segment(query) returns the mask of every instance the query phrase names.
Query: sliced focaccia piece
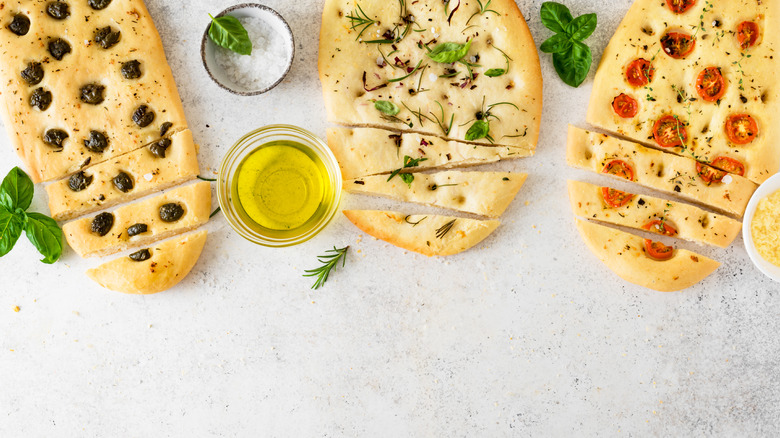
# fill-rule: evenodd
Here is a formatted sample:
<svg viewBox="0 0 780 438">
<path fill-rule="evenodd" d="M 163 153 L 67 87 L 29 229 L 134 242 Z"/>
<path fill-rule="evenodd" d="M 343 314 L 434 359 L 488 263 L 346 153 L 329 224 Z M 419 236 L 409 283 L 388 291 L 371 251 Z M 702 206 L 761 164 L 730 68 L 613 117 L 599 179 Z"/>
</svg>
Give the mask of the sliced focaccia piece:
<svg viewBox="0 0 780 438">
<path fill-rule="evenodd" d="M 208 232 L 204 230 L 171 239 L 141 250 L 128 256 L 119 258 L 87 271 L 87 276 L 105 288 L 118 292 L 129 294 L 152 294 L 165 291 L 173 287 L 186 277 L 195 265 L 203 249 Z"/>
<path fill-rule="evenodd" d="M 692 159 L 666 153 L 631 142 L 618 139 L 607 135 L 591 132 L 570 126 L 568 136 L 567 161 L 570 166 L 629 180 L 657 190 L 678 195 L 682 197 L 740 217 L 744 214 L 749 199 L 757 187 L 755 183 L 737 175 L 731 175 L 700 163 Z"/>
<path fill-rule="evenodd" d="M 733 219 L 712 213 L 690 205 L 644 195 L 636 195 L 609 188 L 576 181 L 568 181 L 570 203 L 575 215 L 594 220 L 675 237 L 691 241 L 706 243 L 724 248 L 731 244 L 741 230 L 741 223 Z"/>
<path fill-rule="evenodd" d="M 489 163 L 503 159 L 518 158 L 530 156 L 532 152 L 521 148 L 501 146 L 481 146 L 445 140 L 435 137 L 409 133 L 402 134 L 397 132 L 371 128 L 333 128 L 328 130 L 328 144 L 339 162 L 343 179 L 349 179 L 391 172 L 405 165 L 407 156 L 414 160 L 419 160 L 415 169 L 449 168 Z"/>
<path fill-rule="evenodd" d="M 193 179 L 198 175 L 197 149 L 190 130 L 184 130 L 176 133 L 169 138 L 161 139 L 151 145 L 102 163 L 75 174 L 70 177 L 51 184 L 46 187 L 49 199 L 49 207 L 53 218 L 58 221 L 65 220 L 145 196 L 156 190 L 163 190 Z"/>
<path fill-rule="evenodd" d="M 211 190 L 208 182 L 200 182 L 171 190 L 165 193 L 136 203 L 123 206 L 112 212 L 105 212 L 92 217 L 83 218 L 63 225 L 63 231 L 70 246 L 82 257 L 103 256 L 108 255 L 131 248 L 149 244 L 156 241 L 194 229 L 208 221 L 211 207 Z"/>
<path fill-rule="evenodd" d="M 483 221 L 470 219 L 433 215 L 407 215 L 401 212 L 357 210 L 349 210 L 343 212 L 350 221 L 363 231 L 372 236 L 404 249 L 428 256 L 444 256 L 457 254 L 471 248 L 483 240 L 497 228 L 500 222 L 496 220 Z"/>
<path fill-rule="evenodd" d="M 719 263 L 704 256 L 682 249 L 677 249 L 628 233 L 579 219 L 575 219 L 581 236 L 591 251 L 611 270 L 626 281 L 661 292 L 672 292 L 682 290 L 694 285 L 704 279 L 719 267 Z"/>
<path fill-rule="evenodd" d="M 387 176 L 381 175 L 360 178 L 344 182 L 344 189 L 352 193 L 374 194 L 408 202 L 413 202 L 491 217 L 499 217 L 511 203 L 527 178 L 527 174 L 504 172 L 475 172 L 446 171 L 430 174 L 415 173 L 397 175 L 389 180 Z"/>
</svg>

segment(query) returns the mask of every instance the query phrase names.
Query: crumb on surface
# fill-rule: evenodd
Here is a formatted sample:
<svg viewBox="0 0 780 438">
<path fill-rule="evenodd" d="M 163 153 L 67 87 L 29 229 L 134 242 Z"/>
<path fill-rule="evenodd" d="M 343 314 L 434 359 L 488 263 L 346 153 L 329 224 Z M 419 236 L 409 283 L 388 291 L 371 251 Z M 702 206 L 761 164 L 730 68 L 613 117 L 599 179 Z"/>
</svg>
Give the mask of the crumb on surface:
<svg viewBox="0 0 780 438">
<path fill-rule="evenodd" d="M 18 313 L 19 311 L 20 313 L 20 307 L 18 306 L 14 306 L 13 309 L 13 311 Z"/>
</svg>

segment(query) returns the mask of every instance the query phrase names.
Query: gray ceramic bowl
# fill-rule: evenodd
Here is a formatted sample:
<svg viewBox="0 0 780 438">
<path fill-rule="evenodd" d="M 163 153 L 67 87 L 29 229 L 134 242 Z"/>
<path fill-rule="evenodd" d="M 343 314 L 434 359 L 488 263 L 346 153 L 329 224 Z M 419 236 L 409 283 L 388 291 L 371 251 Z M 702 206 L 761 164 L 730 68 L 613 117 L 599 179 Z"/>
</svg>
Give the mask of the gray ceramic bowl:
<svg viewBox="0 0 780 438">
<path fill-rule="evenodd" d="M 286 68 L 280 77 L 276 78 L 268 87 L 261 89 L 247 89 L 236 83 L 229 76 L 216 61 L 215 54 L 219 47 L 209 38 L 208 31 L 211 24 L 210 20 L 204 33 L 201 46 L 201 55 L 204 66 L 211 79 L 220 87 L 234 94 L 245 96 L 252 96 L 264 93 L 272 89 L 282 81 L 289 71 L 292 65 L 295 50 L 293 34 L 288 24 L 278 12 L 264 5 L 255 3 L 243 3 L 228 8 L 214 17 L 229 15 L 236 18 L 255 17 L 262 20 L 275 31 L 282 35 L 288 45 L 289 58 L 279 61 L 286 64 Z"/>
</svg>

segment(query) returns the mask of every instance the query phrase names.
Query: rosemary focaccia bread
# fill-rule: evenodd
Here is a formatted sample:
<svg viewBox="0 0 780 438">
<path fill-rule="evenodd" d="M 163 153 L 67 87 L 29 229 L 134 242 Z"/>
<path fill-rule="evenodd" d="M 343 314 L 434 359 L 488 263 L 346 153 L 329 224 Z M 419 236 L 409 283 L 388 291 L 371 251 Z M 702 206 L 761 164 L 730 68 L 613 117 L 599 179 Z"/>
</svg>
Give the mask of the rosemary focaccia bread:
<svg viewBox="0 0 780 438">
<path fill-rule="evenodd" d="M 500 222 L 496 220 L 483 221 L 435 215 L 407 215 L 399 212 L 383 211 L 349 210 L 343 212 L 350 221 L 363 231 L 372 236 L 404 249 L 428 256 L 445 256 L 457 254 L 471 248 L 481 242 L 497 228 Z"/>
<path fill-rule="evenodd" d="M 575 219 L 579 231 L 583 239 L 592 252 L 613 272 L 625 280 L 643 287 L 662 292 L 673 292 L 688 288 L 701 281 L 719 267 L 719 263 L 704 256 L 682 249 L 677 249 L 628 233 L 579 219 Z"/>
<path fill-rule="evenodd" d="M 381 127 L 388 129 L 420 132 L 453 140 L 512 146 L 533 151 L 537 143 L 542 106 L 542 77 L 536 47 L 525 21 L 514 0 L 447 2 L 439 0 L 326 0 L 323 11 L 319 53 L 319 73 L 329 120 L 340 125 Z"/>
<path fill-rule="evenodd" d="M 173 189 L 163 194 L 135 203 L 123 206 L 111 212 L 104 212 L 92 217 L 83 218 L 63 225 L 63 232 L 70 246 L 82 257 L 105 256 L 131 248 L 146 245 L 156 241 L 194 229 L 208 221 L 211 207 L 211 190 L 208 182 L 201 182 Z"/>
<path fill-rule="evenodd" d="M 94 281 L 104 287 L 114 291 L 129 294 L 154 294 L 170 289 L 186 277 L 197 262 L 206 241 L 207 231 L 203 230 L 168 240 L 138 251 L 128 256 L 119 258 L 87 271 L 87 275 Z"/>
<path fill-rule="evenodd" d="M 750 197 L 757 187 L 755 183 L 743 177 L 718 170 L 689 158 L 674 155 L 602 134 L 590 132 L 570 126 L 568 136 L 567 161 L 570 166 L 595 172 L 618 178 L 623 178 L 641 185 L 682 197 L 739 217 L 743 215 Z"/>
<path fill-rule="evenodd" d="M 55 1 L 33 0 L 7 0 L 0 4 L 0 79 L 3 85 L 0 113 L 12 144 L 35 182 L 57 179 L 153 142 L 165 135 L 187 127 L 182 105 L 155 26 L 142 0 L 69 0 Z"/>
<path fill-rule="evenodd" d="M 668 151 L 693 158 L 725 171 L 744 176 L 758 184 L 780 170 L 780 90 L 775 73 L 780 69 L 780 2 L 749 0 L 710 1 L 702 0 L 636 0 L 605 50 L 595 78 L 587 119 L 591 124 Z"/>
<path fill-rule="evenodd" d="M 148 195 L 154 191 L 163 190 L 193 179 L 198 175 L 197 147 L 194 142 L 190 130 L 184 130 L 162 139 L 148 146 L 91 167 L 73 175 L 69 178 L 57 181 L 46 187 L 49 199 L 49 206 L 53 218 L 58 221 L 66 220 Z"/>
<path fill-rule="evenodd" d="M 343 187 L 347 192 L 379 195 L 407 202 L 412 202 L 470 213 L 495 218 L 500 216 L 511 203 L 527 178 L 527 174 L 504 172 L 475 172 L 445 171 L 431 174 L 415 173 L 408 174 L 400 173 L 389 179 L 386 175 L 371 176 L 345 181 Z"/>
<path fill-rule="evenodd" d="M 388 174 L 405 165 L 405 156 L 416 161 L 415 169 L 442 169 L 489 163 L 504 159 L 527 157 L 530 153 L 525 149 L 507 146 L 482 146 L 453 141 L 449 141 L 433 136 L 426 136 L 414 133 L 403 133 L 372 128 L 330 128 L 328 132 L 328 145 L 338 160 L 343 178 L 347 180 L 371 175 Z"/>
<path fill-rule="evenodd" d="M 739 233 L 742 226 L 740 222 L 730 218 L 712 213 L 690 205 L 645 195 L 636 195 L 578 181 L 568 181 L 570 203 L 575 215 L 589 219 L 621 226 L 648 231 L 659 234 L 717 246 L 724 248 L 730 245 Z"/>
</svg>

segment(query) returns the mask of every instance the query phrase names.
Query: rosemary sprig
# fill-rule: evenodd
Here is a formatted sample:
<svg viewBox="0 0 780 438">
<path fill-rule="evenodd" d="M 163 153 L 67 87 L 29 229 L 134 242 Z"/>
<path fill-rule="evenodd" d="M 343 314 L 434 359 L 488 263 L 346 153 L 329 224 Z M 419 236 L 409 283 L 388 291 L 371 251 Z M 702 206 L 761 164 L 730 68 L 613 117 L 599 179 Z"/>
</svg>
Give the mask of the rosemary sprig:
<svg viewBox="0 0 780 438">
<path fill-rule="evenodd" d="M 450 133 L 453 126 L 454 118 L 454 111 L 452 114 L 448 125 L 444 125 L 445 118 L 444 111 L 443 107 L 439 101 L 433 101 L 439 106 L 441 113 L 440 117 L 431 111 L 430 113 L 444 134 L 445 136 L 449 136 Z"/>
<path fill-rule="evenodd" d="M 198 174 L 197 178 L 203 181 L 213 182 L 217 181 L 217 179 L 207 178 L 203 177 L 199 175 Z"/>
<path fill-rule="evenodd" d="M 314 269 L 305 271 L 304 277 L 317 277 L 317 279 L 311 289 L 317 289 L 324 285 L 328 278 L 330 273 L 336 266 L 341 259 L 343 268 L 345 266 L 346 256 L 349 246 L 338 249 L 334 246 L 332 250 L 327 250 L 325 255 L 318 256 L 318 262 L 324 265 Z"/>
<path fill-rule="evenodd" d="M 436 237 L 440 239 L 441 239 L 451 230 L 454 225 L 456 221 L 456 219 L 451 220 L 453 221 L 448 222 L 445 224 L 440 228 L 436 230 Z"/>
<path fill-rule="evenodd" d="M 348 14 L 346 18 L 350 20 L 351 25 L 350 29 L 355 30 L 362 26 L 362 28 L 355 39 L 356 40 L 360 39 L 363 33 L 372 25 L 376 23 L 376 21 L 372 19 L 364 12 L 359 3 L 356 3 L 356 9 L 349 16 Z"/>
<path fill-rule="evenodd" d="M 216 209 L 210 214 L 209 218 L 211 218 L 216 215 L 221 211 L 221 207 L 217 207 L 217 209 Z"/>
<path fill-rule="evenodd" d="M 427 219 L 427 216 L 425 216 L 418 221 L 417 222 L 413 222 L 409 221 L 409 219 L 411 216 L 412 215 L 407 215 L 404 219 L 405 222 L 413 226 L 414 227 L 416 226 L 426 219 Z"/>
<path fill-rule="evenodd" d="M 491 12 L 495 14 L 500 16 L 500 15 L 497 11 L 490 9 L 488 9 L 492 0 L 488 0 L 483 4 L 481 0 L 476 0 L 479 5 L 479 10 L 470 16 L 466 23 L 467 26 L 468 24 L 473 17 L 477 15 L 480 15 Z"/>
<path fill-rule="evenodd" d="M 412 71 L 405 75 L 401 77 L 387 80 L 390 83 L 392 83 L 401 81 L 413 75 L 420 69 L 422 62 L 422 60 L 420 60 Z"/>
</svg>

